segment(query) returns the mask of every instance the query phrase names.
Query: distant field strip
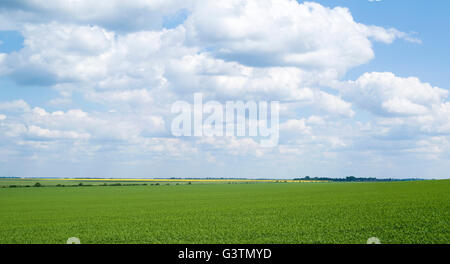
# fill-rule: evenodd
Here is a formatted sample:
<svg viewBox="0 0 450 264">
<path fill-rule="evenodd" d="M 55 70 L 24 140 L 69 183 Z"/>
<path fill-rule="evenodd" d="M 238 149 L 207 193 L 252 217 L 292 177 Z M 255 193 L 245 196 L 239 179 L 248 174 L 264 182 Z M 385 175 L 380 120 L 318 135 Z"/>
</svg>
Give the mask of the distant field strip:
<svg viewBox="0 0 450 264">
<path fill-rule="evenodd" d="M 113 179 L 91 178 L 84 178 L 80 179 L 76 178 L 66 178 L 62 179 L 38 179 L 41 180 L 64 181 L 113 181 L 117 182 L 119 181 L 142 182 L 256 182 L 268 182 L 272 183 L 276 182 L 299 183 L 311 183 L 328 182 L 326 181 L 302 180 L 268 180 L 236 179 Z"/>
</svg>

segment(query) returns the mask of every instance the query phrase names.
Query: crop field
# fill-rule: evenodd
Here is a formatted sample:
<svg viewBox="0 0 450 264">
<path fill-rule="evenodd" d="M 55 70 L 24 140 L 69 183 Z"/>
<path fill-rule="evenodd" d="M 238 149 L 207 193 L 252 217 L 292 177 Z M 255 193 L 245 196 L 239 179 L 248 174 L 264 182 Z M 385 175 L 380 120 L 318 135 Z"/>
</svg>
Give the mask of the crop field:
<svg viewBox="0 0 450 264">
<path fill-rule="evenodd" d="M 120 186 L 0 188 L 0 243 L 65 243 L 69 237 L 78 237 L 83 244 L 96 243 L 364 243 L 371 237 L 378 237 L 382 243 L 450 243 L 450 180 L 434 181 L 360 183 L 289 183 L 187 184 Z"/>
<path fill-rule="evenodd" d="M 135 185 L 148 185 L 163 184 L 167 185 L 174 184 L 205 184 L 220 183 L 218 184 L 227 183 L 280 183 L 278 182 L 303 183 L 324 182 L 326 181 L 304 180 L 262 180 L 240 179 L 135 179 L 131 178 L 127 179 L 102 179 L 94 178 L 74 179 L 68 178 L 66 179 L 62 178 L 58 179 L 52 178 L 0 178 L 0 188 L 29 187 L 33 187 L 37 183 L 41 186 L 45 186 L 50 187 L 54 186 L 63 187 L 77 186 L 81 185 L 86 186 L 106 186 L 111 185 L 115 186 L 122 185 L 126 186 Z"/>
</svg>

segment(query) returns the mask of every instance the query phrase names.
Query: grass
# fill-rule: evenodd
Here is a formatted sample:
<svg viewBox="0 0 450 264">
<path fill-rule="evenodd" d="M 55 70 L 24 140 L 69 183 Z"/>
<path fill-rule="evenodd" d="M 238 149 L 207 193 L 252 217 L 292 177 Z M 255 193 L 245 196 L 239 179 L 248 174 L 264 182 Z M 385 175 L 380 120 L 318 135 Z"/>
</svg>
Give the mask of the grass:
<svg viewBox="0 0 450 264">
<path fill-rule="evenodd" d="M 75 188 L 0 188 L 0 243 L 64 243 L 70 237 L 79 237 L 82 244 L 93 243 L 365 243 L 369 237 L 378 237 L 382 243 L 450 243 L 449 223 L 450 219 L 450 180 L 433 181 L 370 183 L 269 183 L 247 184 L 185 184 L 179 185 L 103 187 Z"/>
</svg>

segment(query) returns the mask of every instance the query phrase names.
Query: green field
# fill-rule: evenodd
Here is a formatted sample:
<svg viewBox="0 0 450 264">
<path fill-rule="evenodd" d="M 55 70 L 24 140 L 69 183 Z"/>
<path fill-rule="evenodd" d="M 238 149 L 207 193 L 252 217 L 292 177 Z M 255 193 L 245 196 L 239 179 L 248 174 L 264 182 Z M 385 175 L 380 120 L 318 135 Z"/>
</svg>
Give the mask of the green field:
<svg viewBox="0 0 450 264">
<path fill-rule="evenodd" d="M 369 237 L 378 237 L 382 243 L 450 243 L 450 180 L 433 181 L 370 183 L 265 183 L 243 184 L 186 184 L 174 185 L 65 187 L 15 188 L 0 188 L 0 243 L 65 243 L 69 237 L 79 237 L 82 244 L 93 243 L 365 243 Z"/>
</svg>

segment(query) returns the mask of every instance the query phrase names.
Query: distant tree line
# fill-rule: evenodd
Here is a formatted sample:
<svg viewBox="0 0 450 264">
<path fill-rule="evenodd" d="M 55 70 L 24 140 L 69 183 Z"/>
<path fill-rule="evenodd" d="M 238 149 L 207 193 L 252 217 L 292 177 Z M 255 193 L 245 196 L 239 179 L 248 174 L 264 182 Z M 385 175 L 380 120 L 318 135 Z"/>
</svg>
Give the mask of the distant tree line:
<svg viewBox="0 0 450 264">
<path fill-rule="evenodd" d="M 390 178 L 380 179 L 372 177 L 367 178 L 351 176 L 348 176 L 344 178 L 340 178 L 320 177 L 314 177 L 306 176 L 302 178 L 296 178 L 293 180 L 304 180 L 309 181 L 307 180 L 319 181 L 323 181 L 344 182 L 382 182 L 399 181 L 403 181 L 422 180 L 420 179 L 396 179 Z"/>
</svg>

